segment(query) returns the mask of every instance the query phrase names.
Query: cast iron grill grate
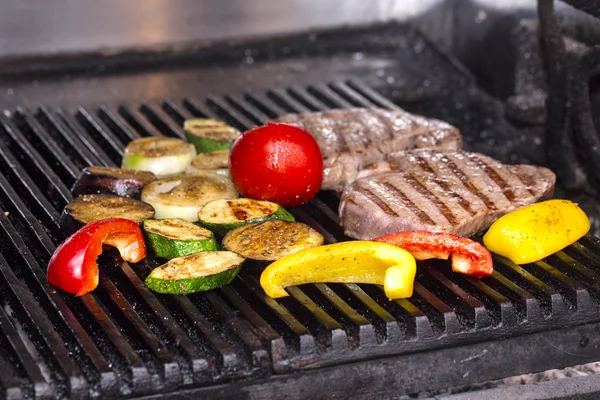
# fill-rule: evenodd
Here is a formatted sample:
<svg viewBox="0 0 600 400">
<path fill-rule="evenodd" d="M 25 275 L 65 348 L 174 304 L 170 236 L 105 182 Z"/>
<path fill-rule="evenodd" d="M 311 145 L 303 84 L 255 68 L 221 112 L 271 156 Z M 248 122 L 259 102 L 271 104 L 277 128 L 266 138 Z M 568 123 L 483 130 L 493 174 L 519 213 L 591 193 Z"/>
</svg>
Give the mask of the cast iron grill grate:
<svg viewBox="0 0 600 400">
<path fill-rule="evenodd" d="M 600 281 L 600 241 L 590 236 L 539 263 L 520 266 L 496 257 L 496 273 L 482 281 L 452 274 L 445 262 L 421 263 L 413 298 L 389 302 L 380 287 L 354 284 L 319 284 L 290 288 L 288 297 L 276 301 L 265 296 L 258 282 L 260 264 L 251 265 L 230 285 L 214 291 L 183 297 L 156 295 L 145 287 L 142 280 L 157 262 L 151 257 L 136 265 L 123 264 L 113 252 L 101 256 L 100 284 L 96 291 L 78 299 L 55 290 L 45 280 L 45 267 L 56 245 L 65 238 L 58 226 L 59 214 L 71 198 L 69 189 L 81 169 L 90 165 L 119 166 L 124 144 L 137 137 L 155 135 L 182 137 L 181 125 L 186 118 L 197 116 L 219 118 L 243 130 L 284 113 L 322 110 L 333 107 L 368 106 L 397 107 L 358 81 L 349 81 L 219 97 L 148 102 L 138 105 L 80 107 L 75 110 L 41 108 L 6 111 L 0 118 L 0 347 L 0 386 L 6 398 L 115 397 L 158 393 L 382 357 L 436 349 L 599 321 Z M 295 216 L 323 233 L 328 242 L 345 240 L 337 216 L 338 194 L 324 192 L 305 206 L 291 210 Z"/>
</svg>

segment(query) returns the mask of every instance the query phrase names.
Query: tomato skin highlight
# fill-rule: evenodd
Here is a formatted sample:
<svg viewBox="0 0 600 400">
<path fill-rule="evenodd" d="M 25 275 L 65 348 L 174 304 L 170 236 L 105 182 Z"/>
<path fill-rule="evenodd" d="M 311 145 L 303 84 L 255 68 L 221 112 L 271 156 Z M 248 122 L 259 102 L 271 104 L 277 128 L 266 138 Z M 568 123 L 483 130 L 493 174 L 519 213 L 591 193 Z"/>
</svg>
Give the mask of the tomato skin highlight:
<svg viewBox="0 0 600 400">
<path fill-rule="evenodd" d="M 111 218 L 103 220 L 96 221 L 86 225 L 69 237 L 57 247 L 48 265 L 47 278 L 50 284 L 64 291 L 80 296 L 93 290 L 98 286 L 99 274 L 96 258 L 102 253 L 102 244 L 112 245 L 118 249 L 124 261 L 137 262 L 146 257 L 146 249 L 142 232 L 136 222 L 123 218 Z"/>
<path fill-rule="evenodd" d="M 323 176 L 323 162 L 322 155 L 317 143 L 310 133 L 296 126 L 278 123 L 269 123 L 263 126 L 255 128 L 244 133 L 235 141 L 230 151 L 230 160 L 229 164 L 230 174 L 233 184 L 242 196 L 256 199 L 272 201 L 285 207 L 300 205 L 311 199 L 316 195 L 320 188 Z"/>
</svg>

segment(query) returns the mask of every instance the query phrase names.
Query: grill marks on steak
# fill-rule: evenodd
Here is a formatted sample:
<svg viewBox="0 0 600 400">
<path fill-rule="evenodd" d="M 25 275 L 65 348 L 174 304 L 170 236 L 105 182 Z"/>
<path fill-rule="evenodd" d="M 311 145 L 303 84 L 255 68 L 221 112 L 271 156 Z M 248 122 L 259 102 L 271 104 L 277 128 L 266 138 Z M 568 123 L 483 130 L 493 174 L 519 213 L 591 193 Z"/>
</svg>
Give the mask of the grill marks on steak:
<svg viewBox="0 0 600 400">
<path fill-rule="evenodd" d="M 413 148 L 438 148 L 459 149 L 462 143 L 462 139 L 458 130 L 447 123 L 414 115 L 402 110 L 388 110 L 377 108 L 349 108 L 299 114 L 290 114 L 279 117 L 276 121 L 296 124 L 311 133 L 318 143 L 324 158 L 324 175 L 321 189 L 327 190 L 341 190 L 348 184 L 354 181 L 359 171 L 369 164 L 383 160 L 387 153 Z"/>
<path fill-rule="evenodd" d="M 342 195 L 339 211 L 346 235 L 360 239 L 370 239 L 393 232 L 411 230 L 422 230 L 453 233 L 462 236 L 471 236 L 487 228 L 499 217 L 511 211 L 551 196 L 554 186 L 556 175 L 546 168 L 526 165 L 506 165 L 481 154 L 464 152 L 459 150 L 413 149 L 390 154 L 385 159 L 366 168 L 358 174 L 358 179 L 346 189 Z"/>
</svg>

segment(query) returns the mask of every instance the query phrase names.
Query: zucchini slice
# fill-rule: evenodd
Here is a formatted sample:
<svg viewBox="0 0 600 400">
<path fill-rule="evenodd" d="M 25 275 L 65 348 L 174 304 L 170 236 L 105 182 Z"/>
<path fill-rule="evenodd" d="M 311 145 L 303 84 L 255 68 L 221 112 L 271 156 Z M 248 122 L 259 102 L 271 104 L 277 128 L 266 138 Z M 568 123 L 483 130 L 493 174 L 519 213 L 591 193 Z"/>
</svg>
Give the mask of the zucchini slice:
<svg viewBox="0 0 600 400">
<path fill-rule="evenodd" d="M 141 201 L 129 198 L 106 194 L 85 194 L 77 197 L 66 206 L 61 216 L 60 223 L 61 227 L 65 233 L 73 233 L 84 225 L 99 220 L 118 217 L 132 220 L 140 225 L 145 220 L 154 217 L 154 210 L 152 206 Z"/>
<path fill-rule="evenodd" d="M 145 280 L 146 285 L 153 291 L 166 294 L 188 294 L 203 291 L 212 290 L 230 283 L 240 271 L 244 258 L 232 252 L 226 251 L 206 251 L 172 259 L 165 264 L 154 269 Z"/>
<path fill-rule="evenodd" d="M 189 142 L 194 144 L 198 153 L 211 152 L 217 150 L 230 149 L 233 143 L 240 135 L 240 131 L 228 125 L 222 121 L 211 119 L 195 118 L 184 121 L 183 127 Z"/>
<path fill-rule="evenodd" d="M 245 258 L 260 260 L 273 261 L 298 251 L 322 245 L 325 242 L 323 236 L 315 230 L 307 225 L 299 222 L 291 222 L 279 220 L 270 220 L 261 223 L 245 225 L 230 231 L 224 238 L 223 245 L 226 249 L 239 254 Z"/>
<path fill-rule="evenodd" d="M 82 194 L 113 194 L 125 197 L 139 198 L 141 191 L 146 184 L 156 180 L 156 176 L 151 172 L 110 167 L 92 166 L 84 169 L 81 173 L 72 187 L 71 191 L 74 196 L 78 196 Z"/>
<path fill-rule="evenodd" d="M 171 259 L 203 251 L 213 251 L 218 249 L 214 234 L 209 230 L 198 226 L 190 222 L 180 219 L 169 219 L 157 220 L 149 219 L 144 221 L 143 226 L 148 238 L 150 246 L 158 257 L 167 259 Z"/>
<path fill-rule="evenodd" d="M 145 138 L 136 139 L 129 143 L 125 149 L 122 161 L 122 168 L 126 168 L 152 172 L 158 177 L 165 177 L 183 173 L 191 162 L 196 153 L 194 146 L 180 139 L 159 137 L 149 137 Z"/>
<path fill-rule="evenodd" d="M 212 173 L 198 173 L 182 175 L 155 181 L 145 187 L 142 192 L 141 200 L 154 206 L 156 219 L 180 218 L 192 222 L 198 221 L 198 213 L 204 204 L 210 201 L 222 198 L 231 199 L 236 198 L 238 195 L 233 185 L 229 179 L 223 176 Z"/>
<path fill-rule="evenodd" d="M 211 172 L 227 176 L 229 176 L 229 172 L 228 168 L 229 162 L 229 150 L 218 150 L 210 152 L 198 154 L 192 161 L 190 166 L 187 166 L 186 173 L 207 172 Z"/>
<path fill-rule="evenodd" d="M 262 222 L 268 220 L 278 219 L 292 222 L 295 221 L 294 217 L 286 210 L 278 204 L 267 201 L 244 198 L 236 199 L 222 199 L 214 200 L 205 204 L 200 211 L 198 215 L 200 224 L 217 233 L 223 235 L 229 231 L 243 225 Z"/>
</svg>

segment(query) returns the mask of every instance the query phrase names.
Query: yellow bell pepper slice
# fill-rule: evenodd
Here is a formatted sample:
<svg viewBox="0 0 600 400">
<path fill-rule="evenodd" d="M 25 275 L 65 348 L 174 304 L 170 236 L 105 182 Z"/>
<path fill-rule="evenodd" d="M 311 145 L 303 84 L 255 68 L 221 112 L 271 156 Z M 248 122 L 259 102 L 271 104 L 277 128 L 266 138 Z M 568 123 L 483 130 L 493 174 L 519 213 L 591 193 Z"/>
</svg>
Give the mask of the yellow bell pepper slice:
<svg viewBox="0 0 600 400">
<path fill-rule="evenodd" d="M 391 299 L 411 297 L 413 290 L 413 286 L 416 273 L 416 262 L 413 256 L 407 251 L 393 245 L 369 241 L 348 241 L 299 251 L 284 257 L 267 266 L 261 275 L 260 282 L 266 294 L 273 298 L 285 297 L 289 294 L 284 289 L 285 287 L 311 283 L 327 282 L 376 284 L 383 285 L 387 297 Z"/>
<path fill-rule="evenodd" d="M 538 261 L 570 245 L 585 235 L 590 230 L 590 222 L 585 212 L 574 203 L 568 200 L 550 200 L 533 204 L 504 215 L 492 224 L 490 228 L 483 238 L 484 245 L 491 251 L 507 258 L 518 264 L 524 264 Z"/>
</svg>

